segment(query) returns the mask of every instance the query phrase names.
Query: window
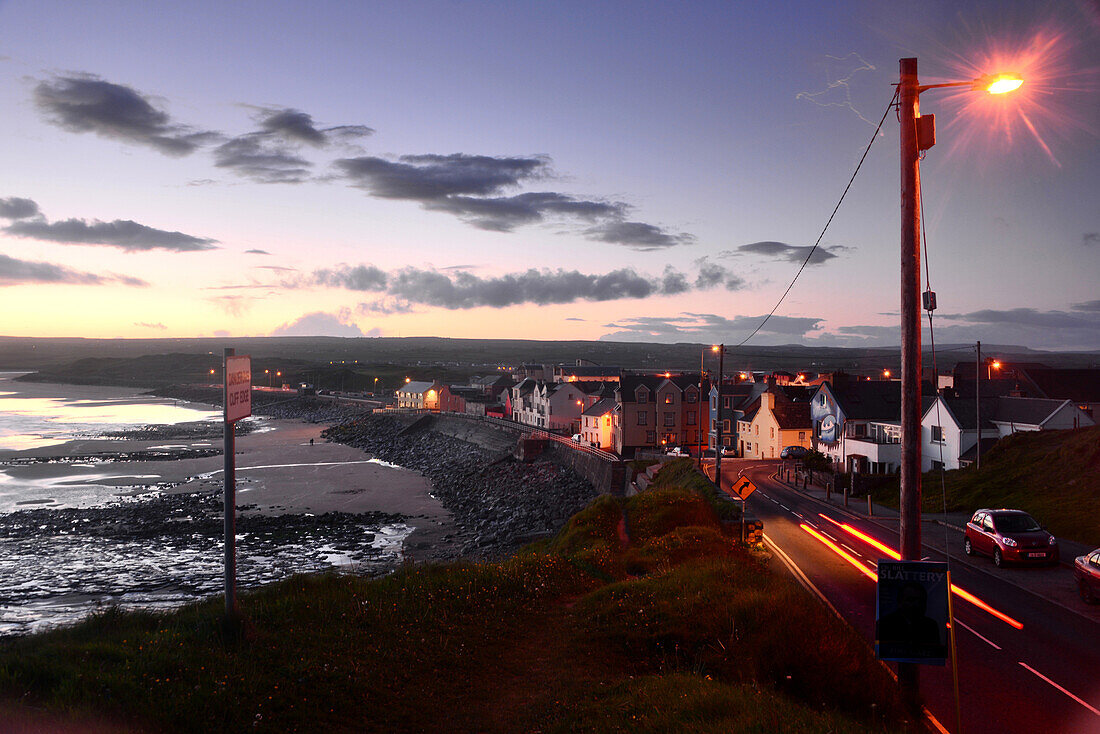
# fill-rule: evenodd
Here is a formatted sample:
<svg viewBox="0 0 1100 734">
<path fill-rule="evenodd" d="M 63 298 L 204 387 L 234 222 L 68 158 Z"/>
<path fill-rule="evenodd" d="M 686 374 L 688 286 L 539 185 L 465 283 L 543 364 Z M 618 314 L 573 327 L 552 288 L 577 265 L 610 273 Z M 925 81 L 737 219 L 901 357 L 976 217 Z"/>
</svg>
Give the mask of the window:
<svg viewBox="0 0 1100 734">
<path fill-rule="evenodd" d="M 723 430 L 725 433 L 729 433 L 731 429 L 731 424 L 730 420 L 726 419 L 722 421 L 723 426 Z"/>
<path fill-rule="evenodd" d="M 759 435 L 759 425 L 755 425 L 757 426 L 754 426 L 754 433 L 757 435 Z"/>
<path fill-rule="evenodd" d="M 656 444 L 656 431 L 647 431 L 646 438 L 646 442 L 650 444 Z"/>
<path fill-rule="evenodd" d="M 931 467 L 932 471 L 942 471 L 945 466 L 943 462 L 933 460 L 931 463 Z"/>
<path fill-rule="evenodd" d="M 665 394 L 664 399 L 665 404 L 674 404 L 674 394 L 670 392 Z"/>
<path fill-rule="evenodd" d="M 821 393 L 818 398 L 819 405 L 824 406 L 826 405 L 826 395 L 823 393 Z"/>
<path fill-rule="evenodd" d="M 610 426 L 611 424 L 611 420 L 610 416 L 605 416 L 605 426 Z"/>
<path fill-rule="evenodd" d="M 689 390 L 686 396 L 686 402 L 693 404 L 697 402 L 697 393 L 693 390 Z"/>
<path fill-rule="evenodd" d="M 744 444 L 746 453 L 751 453 L 752 449 L 752 445 L 751 442 L 748 442 Z"/>
<path fill-rule="evenodd" d="M 663 417 L 664 421 L 663 425 L 667 427 L 674 426 L 676 425 L 675 418 L 676 414 L 673 412 L 665 412 Z"/>
<path fill-rule="evenodd" d="M 801 445 L 804 442 L 806 438 L 806 432 L 802 431 L 801 430 L 798 434 L 798 439 Z"/>
<path fill-rule="evenodd" d="M 636 396 L 636 402 L 640 404 L 645 404 L 648 400 L 648 391 L 642 388 L 637 391 Z"/>
<path fill-rule="evenodd" d="M 647 413 L 643 412 L 639 412 L 638 415 L 637 425 L 642 426 L 647 424 Z"/>
<path fill-rule="evenodd" d="M 689 412 L 686 417 L 686 421 L 687 425 L 696 425 L 696 412 Z"/>
<path fill-rule="evenodd" d="M 732 406 L 731 402 L 732 398 L 726 395 L 723 399 L 723 409 L 730 409 Z"/>
<path fill-rule="evenodd" d="M 770 426 L 770 438 L 774 438 L 775 436 L 775 429 L 773 425 L 771 428 Z"/>
<path fill-rule="evenodd" d="M 931 441 L 936 443 L 940 443 L 944 442 L 944 435 L 942 426 L 934 425 L 931 428 Z"/>
</svg>

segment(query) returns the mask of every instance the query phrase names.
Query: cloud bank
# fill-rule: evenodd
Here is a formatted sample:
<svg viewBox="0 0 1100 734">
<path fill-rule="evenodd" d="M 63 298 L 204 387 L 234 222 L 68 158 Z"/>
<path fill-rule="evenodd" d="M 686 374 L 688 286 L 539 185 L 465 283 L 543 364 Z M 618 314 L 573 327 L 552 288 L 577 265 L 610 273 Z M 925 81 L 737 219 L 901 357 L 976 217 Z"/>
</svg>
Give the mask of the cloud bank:
<svg viewBox="0 0 1100 734">
<path fill-rule="evenodd" d="M 150 285 L 141 279 L 120 275 L 100 275 L 87 272 L 77 271 L 62 265 L 44 262 L 21 260 L 0 253 L 0 286 L 35 285 L 55 284 L 60 285 L 121 285 L 135 287 L 142 287 Z"/>
<path fill-rule="evenodd" d="M 447 271 L 409 267 L 388 272 L 372 265 L 345 266 L 316 270 L 309 276 L 288 280 L 283 284 L 289 287 L 325 287 L 381 293 L 382 299 L 360 306 L 361 312 L 382 313 L 406 312 L 416 305 L 456 310 L 481 307 L 502 308 L 524 304 L 547 305 L 587 301 L 597 302 L 674 295 L 694 290 L 722 285 L 732 289 L 740 287 L 741 280 L 720 266 L 702 261 L 707 269 L 693 280 L 670 266 L 660 276 L 646 276 L 626 267 L 601 274 L 587 274 L 574 270 L 533 269 L 499 276 L 483 277 L 463 270 Z"/>
</svg>

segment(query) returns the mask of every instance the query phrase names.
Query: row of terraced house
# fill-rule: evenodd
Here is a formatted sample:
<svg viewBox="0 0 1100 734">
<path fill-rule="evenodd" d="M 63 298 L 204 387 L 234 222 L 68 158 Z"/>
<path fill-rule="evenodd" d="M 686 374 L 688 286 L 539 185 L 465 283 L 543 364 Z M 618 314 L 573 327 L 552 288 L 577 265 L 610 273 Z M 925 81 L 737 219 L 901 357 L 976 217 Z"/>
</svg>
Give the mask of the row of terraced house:
<svg viewBox="0 0 1100 734">
<path fill-rule="evenodd" d="M 808 376 L 783 373 L 739 373 L 719 386 L 700 373 L 641 373 L 601 367 L 547 367 L 525 364 L 514 380 L 498 374 L 466 386 L 448 386 L 437 383 L 411 383 L 398 393 L 399 406 L 494 416 L 577 439 L 630 459 L 640 451 L 666 451 L 676 447 L 692 455 L 721 446 L 727 456 L 775 460 L 787 445 L 821 450 L 841 470 L 868 473 L 893 473 L 900 464 L 900 382 L 837 373 Z M 975 381 L 963 365 L 956 375 L 940 378 L 941 386 L 923 385 L 922 453 L 926 471 L 941 465 L 949 469 L 965 466 L 1000 437 L 1020 431 L 1063 429 L 1095 425 L 1094 414 L 1100 407 L 1100 370 L 1054 370 L 1040 366 L 1002 371 L 1000 378 Z"/>
</svg>

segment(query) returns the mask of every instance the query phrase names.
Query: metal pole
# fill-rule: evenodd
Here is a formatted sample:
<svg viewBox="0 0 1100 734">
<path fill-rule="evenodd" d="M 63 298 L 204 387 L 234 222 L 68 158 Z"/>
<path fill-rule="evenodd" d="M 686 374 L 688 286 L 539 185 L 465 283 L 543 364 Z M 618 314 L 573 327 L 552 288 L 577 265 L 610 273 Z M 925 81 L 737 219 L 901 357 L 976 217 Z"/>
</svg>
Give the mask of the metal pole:
<svg viewBox="0 0 1100 734">
<path fill-rule="evenodd" d="M 715 483 L 721 491 L 721 473 L 722 441 L 723 437 L 722 426 L 723 377 L 724 365 L 724 344 L 719 346 L 720 363 L 719 361 L 716 419 L 716 436 L 715 479 Z"/>
<path fill-rule="evenodd" d="M 224 560 L 225 610 L 227 618 L 234 618 L 236 611 L 235 586 L 235 444 L 234 424 L 228 421 L 229 398 L 228 393 L 228 373 L 226 369 L 227 358 L 235 355 L 234 348 L 225 348 L 223 362 L 223 414 L 224 444 L 223 448 L 224 508 Z"/>
<path fill-rule="evenodd" d="M 917 119 L 919 115 L 919 88 L 916 58 L 906 58 L 899 61 L 900 180 L 901 206 L 900 261 L 901 377 L 900 551 L 903 560 L 920 560 L 921 454 L 920 388 L 921 378 L 920 287 L 919 263 L 920 249 L 919 155 L 917 136 Z M 898 677 L 903 696 L 914 713 L 919 713 L 919 671 L 915 663 L 898 663 Z"/>
<path fill-rule="evenodd" d="M 704 424 L 702 420 L 703 414 L 702 410 L 703 400 L 703 381 L 705 349 L 701 350 L 700 370 L 699 387 L 700 393 L 698 405 L 698 426 L 699 466 L 702 471 L 703 467 L 703 456 L 704 452 L 703 435 Z M 708 406 L 709 404 L 709 395 L 708 397 Z"/>
<path fill-rule="evenodd" d="M 976 390 L 975 394 L 976 410 L 976 430 L 977 434 L 976 453 L 976 468 L 980 471 L 980 464 L 981 448 L 980 444 L 981 434 L 980 405 L 980 376 L 981 354 L 980 341 L 976 341 Z"/>
</svg>

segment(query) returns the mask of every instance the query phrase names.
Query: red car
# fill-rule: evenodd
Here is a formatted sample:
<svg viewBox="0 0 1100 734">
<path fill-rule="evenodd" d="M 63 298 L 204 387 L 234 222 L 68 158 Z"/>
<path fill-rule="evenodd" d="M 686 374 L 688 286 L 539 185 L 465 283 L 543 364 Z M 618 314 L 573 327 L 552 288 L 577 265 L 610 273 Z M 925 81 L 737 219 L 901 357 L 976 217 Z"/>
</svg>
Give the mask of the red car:
<svg viewBox="0 0 1100 734">
<path fill-rule="evenodd" d="M 1100 600 L 1100 547 L 1090 553 L 1076 558 L 1074 564 L 1074 572 L 1080 596 L 1085 603 L 1094 603 Z"/>
<path fill-rule="evenodd" d="M 1001 567 L 1006 563 L 1058 563 L 1059 551 L 1057 540 L 1029 515 L 1023 511 L 1006 509 L 981 509 L 976 512 L 967 524 L 964 542 L 964 550 L 967 555 L 979 554 L 992 556 L 995 565 Z"/>
</svg>

